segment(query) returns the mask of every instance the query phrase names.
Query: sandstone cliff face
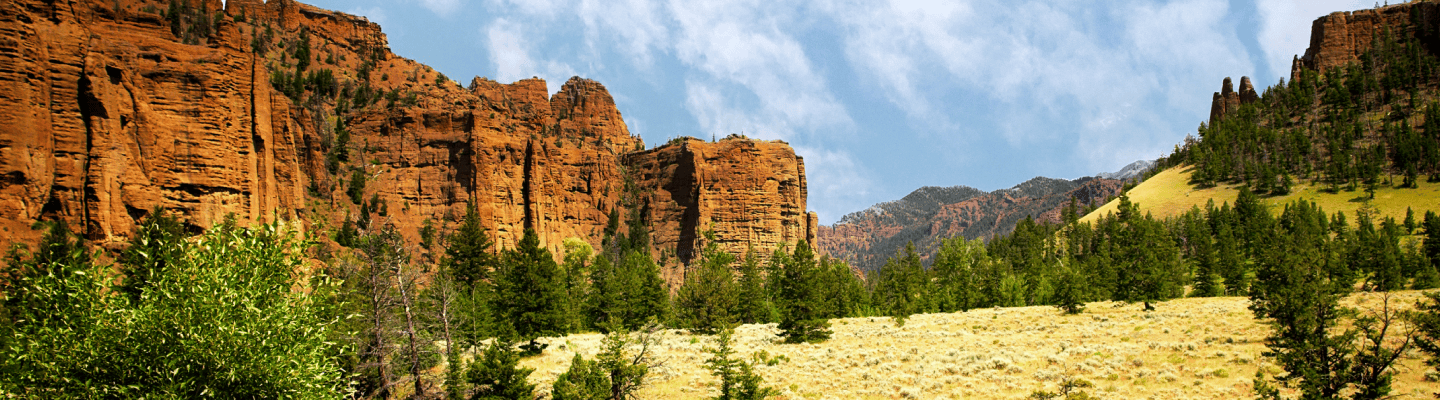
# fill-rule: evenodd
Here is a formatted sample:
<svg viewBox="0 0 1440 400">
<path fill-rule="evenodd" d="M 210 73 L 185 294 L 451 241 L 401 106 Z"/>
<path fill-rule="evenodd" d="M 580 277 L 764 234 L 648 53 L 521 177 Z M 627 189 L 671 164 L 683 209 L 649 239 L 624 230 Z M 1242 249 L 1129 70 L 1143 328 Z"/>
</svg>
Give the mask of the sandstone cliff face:
<svg viewBox="0 0 1440 400">
<path fill-rule="evenodd" d="M 635 181 L 656 238 L 656 249 L 676 252 L 711 220 L 727 249 L 753 244 L 764 252 L 778 243 L 813 237 L 813 215 L 806 213 L 803 162 L 787 145 L 736 140 L 718 144 L 686 143 L 629 155 L 645 147 L 641 139 L 630 134 L 608 91 L 599 83 L 574 77 L 552 96 L 539 78 L 504 84 L 477 77 L 465 88 L 423 65 L 391 54 L 380 27 L 361 18 L 284 0 L 191 1 L 193 7 L 170 14 L 168 2 L 139 0 L 57 2 L 23 0 L 0 3 L 0 178 L 0 226 L 13 241 L 34 241 L 39 235 L 27 227 L 37 219 L 62 219 L 101 247 L 118 248 L 153 206 L 176 212 L 197 232 L 231 214 L 242 222 L 298 217 L 315 230 L 332 229 L 361 211 L 346 193 L 352 170 L 366 177 L 362 199 L 377 199 L 387 213 L 374 216 L 376 224 L 393 224 L 414 243 L 426 219 L 445 231 L 472 201 L 502 248 L 515 244 L 525 228 L 534 228 L 553 251 L 568 237 L 582 237 L 597 246 L 609 211 L 625 207 L 626 180 Z M 334 77 L 329 95 L 306 79 L 298 95 L 283 79 L 308 64 L 301 76 L 323 71 Z M 673 191 L 690 184 L 699 191 Z M 349 155 L 337 163 L 334 153 Z"/>
<path fill-rule="evenodd" d="M 679 139 L 664 147 L 628 155 L 625 162 L 636 174 L 636 185 L 650 190 L 642 196 L 642 206 L 654 231 L 652 238 L 657 248 L 673 252 L 680 260 L 692 260 L 704 245 L 702 231 L 714 230 L 719 248 L 732 254 L 743 255 L 751 245 L 765 257 L 766 251 L 782 244 L 793 245 L 801 240 L 816 243 L 816 215 L 806 211 L 807 188 L 802 157 L 796 155 L 791 147 L 782 142 L 753 140 L 732 136 L 714 143 L 691 138 Z"/>
<path fill-rule="evenodd" d="M 1315 20 L 1312 26 L 1310 44 L 1303 56 L 1296 57 L 1292 63 L 1292 81 L 1298 79 L 1302 68 L 1322 72 L 1359 61 L 1364 52 L 1372 48 L 1375 38 L 1380 35 L 1391 34 L 1402 43 L 1412 39 L 1418 40 L 1423 47 L 1433 53 L 1440 51 L 1440 36 L 1440 4 L 1432 2 L 1410 2 L 1371 9 L 1346 12 L 1335 12 Z"/>
</svg>

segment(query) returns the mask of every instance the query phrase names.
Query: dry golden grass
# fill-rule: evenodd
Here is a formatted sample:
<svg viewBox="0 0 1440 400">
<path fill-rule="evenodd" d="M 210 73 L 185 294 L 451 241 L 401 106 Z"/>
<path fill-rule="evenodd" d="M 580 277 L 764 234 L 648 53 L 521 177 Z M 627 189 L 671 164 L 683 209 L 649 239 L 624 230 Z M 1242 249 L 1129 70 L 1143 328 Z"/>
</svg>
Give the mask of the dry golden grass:
<svg viewBox="0 0 1440 400">
<path fill-rule="evenodd" d="M 748 325 L 737 328 L 736 347 L 740 354 L 761 351 L 789 359 L 757 370 L 771 386 L 781 390 L 785 399 L 999 398 L 1021 400 L 1037 389 L 1055 391 L 1063 376 L 1080 377 L 1096 384 L 1088 392 L 1104 399 L 1213 399 L 1253 398 L 1252 381 L 1258 368 L 1280 371 L 1261 355 L 1268 328 L 1252 317 L 1245 297 L 1181 299 L 1157 304 L 1158 310 L 1147 313 L 1137 304 L 1102 302 L 1090 303 L 1082 315 L 1063 316 L 1053 307 L 983 309 L 960 313 L 915 315 L 902 327 L 895 327 L 889 318 L 857 318 L 833 320 L 834 338 L 821 344 L 780 344 L 775 339 L 775 325 Z M 713 344 L 711 336 L 690 335 L 680 331 L 662 331 L 658 355 L 664 366 L 656 370 L 641 397 L 652 399 L 686 399 L 713 396 L 716 380 L 701 366 L 707 356 L 702 349 Z M 537 369 L 530 379 L 546 392 L 577 351 L 591 358 L 600 349 L 599 333 L 547 339 L 551 346 L 541 355 L 522 362 Z M 1440 391 L 1440 384 L 1422 381 L 1425 369 L 1419 352 L 1411 351 L 1403 356 L 1393 388 L 1399 398 L 1430 398 L 1428 393 Z M 1360 294 L 1347 299 L 1347 305 L 1369 308 L 1379 306 L 1381 294 Z M 1419 291 L 1391 293 L 1391 304 L 1410 308 L 1421 296 Z"/>
<path fill-rule="evenodd" d="M 1192 166 L 1179 166 L 1165 170 L 1136 186 L 1128 194 L 1132 202 L 1136 203 L 1142 213 L 1148 212 L 1157 218 L 1177 216 L 1195 207 L 1204 208 L 1208 201 L 1213 200 L 1217 207 L 1227 202 L 1233 204 L 1239 192 L 1239 185 L 1219 185 L 1209 188 L 1197 188 L 1189 184 L 1192 173 Z M 1421 179 L 1417 188 L 1400 188 L 1385 186 L 1377 189 L 1375 198 L 1369 202 L 1384 216 L 1392 217 L 1402 222 L 1407 208 L 1413 208 L 1418 221 L 1426 211 L 1440 211 L 1440 184 Z M 1354 191 L 1341 190 L 1335 193 L 1325 192 L 1325 186 L 1305 183 L 1295 185 L 1291 194 L 1284 196 L 1266 197 L 1262 200 L 1277 214 L 1282 210 L 1284 205 L 1298 199 L 1304 199 L 1314 202 L 1329 214 L 1342 211 L 1349 215 L 1352 221 L 1357 210 L 1364 205 L 1364 197 L 1368 195 L 1362 189 Z M 1113 200 L 1083 217 L 1080 221 L 1093 222 L 1101 216 L 1111 214 L 1118 208 L 1118 200 Z"/>
</svg>

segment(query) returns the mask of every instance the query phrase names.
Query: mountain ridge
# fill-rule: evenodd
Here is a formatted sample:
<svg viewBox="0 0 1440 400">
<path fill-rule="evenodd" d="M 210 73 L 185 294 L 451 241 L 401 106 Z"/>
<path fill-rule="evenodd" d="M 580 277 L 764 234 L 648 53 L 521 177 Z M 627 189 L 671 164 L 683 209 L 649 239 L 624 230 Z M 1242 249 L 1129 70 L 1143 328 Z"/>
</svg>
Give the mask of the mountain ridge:
<svg viewBox="0 0 1440 400">
<path fill-rule="evenodd" d="M 817 246 L 823 253 L 843 260 L 860 270 L 875 271 L 889 257 L 913 242 L 923 257 L 929 257 L 941 239 L 962 235 L 969 239 L 984 239 L 1009 233 L 1019 221 L 1027 217 L 1041 221 L 1060 222 L 1062 209 L 1074 198 L 1079 207 L 1098 206 L 1119 193 L 1124 179 L 1140 175 L 1154 165 L 1153 161 L 1141 160 L 1126 166 L 1119 171 L 1069 180 L 1045 177 L 1035 177 L 1010 187 L 989 192 L 963 185 L 945 187 L 925 186 L 915 190 L 900 199 L 879 203 L 864 210 L 848 214 L 834 224 L 817 227 Z M 1114 175 L 1123 179 L 1104 178 Z"/>
</svg>

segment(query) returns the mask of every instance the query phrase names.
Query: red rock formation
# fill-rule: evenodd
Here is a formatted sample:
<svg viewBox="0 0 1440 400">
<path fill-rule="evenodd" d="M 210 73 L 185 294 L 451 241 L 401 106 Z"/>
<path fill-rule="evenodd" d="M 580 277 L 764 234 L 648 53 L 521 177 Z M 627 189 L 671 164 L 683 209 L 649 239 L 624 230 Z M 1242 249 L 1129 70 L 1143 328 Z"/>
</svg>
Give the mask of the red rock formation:
<svg viewBox="0 0 1440 400">
<path fill-rule="evenodd" d="M 1232 89 L 1231 79 L 1227 76 L 1223 81 L 1221 91 L 1214 94 L 1212 102 L 1212 107 L 1209 124 L 1213 125 L 1228 115 L 1238 111 L 1241 105 L 1254 103 L 1259 97 L 1248 77 L 1242 77 L 1238 93 Z"/>
<path fill-rule="evenodd" d="M 733 254 L 744 254 L 749 245 L 762 252 L 782 244 L 794 244 L 801 240 L 815 244 L 816 216 L 806 210 L 807 185 L 805 180 L 803 158 L 795 154 L 792 148 L 783 142 L 753 140 L 732 135 L 715 143 L 689 138 L 679 139 L 664 147 L 628 155 L 625 163 L 637 173 L 636 185 L 652 189 L 641 198 L 650 226 L 655 227 L 652 239 L 658 249 L 671 251 L 682 260 L 691 260 L 704 244 L 701 232 L 713 229 L 720 248 Z"/>
<path fill-rule="evenodd" d="M 1317 19 L 1312 24 L 1310 44 L 1303 56 L 1297 57 L 1292 63 L 1292 81 L 1298 79 L 1302 68 L 1317 71 L 1322 73 L 1332 68 L 1359 61 L 1361 56 L 1373 46 L 1375 39 L 1381 35 L 1392 34 L 1401 43 L 1413 39 L 1419 39 L 1423 47 L 1433 53 L 1440 49 L 1434 35 L 1440 27 L 1440 4 L 1432 2 L 1407 2 L 1378 8 L 1345 12 L 1335 12 Z"/>
<path fill-rule="evenodd" d="M 541 79 L 504 84 L 477 77 L 467 89 L 424 66 L 391 53 L 380 27 L 362 18 L 284 0 L 229 0 L 222 13 L 219 0 L 206 0 L 179 14 L 166 13 L 170 3 L 157 0 L 57 2 L 22 0 L 0 3 L 0 127 L 0 226 L 12 240 L 32 241 L 39 236 L 28 225 L 38 219 L 61 219 L 102 247 L 118 248 L 153 206 L 176 212 L 196 231 L 232 214 L 242 222 L 298 217 L 313 229 L 331 229 L 361 210 L 346 193 L 351 170 L 363 171 L 366 181 L 363 199 L 377 198 L 387 212 L 375 221 L 394 224 L 413 241 L 427 218 L 444 232 L 473 201 L 501 247 L 515 244 L 525 228 L 535 228 L 546 245 L 556 250 L 565 237 L 582 237 L 597 246 L 609 212 L 624 205 L 627 175 L 646 198 L 657 249 L 676 251 L 710 221 L 728 250 L 754 244 L 759 250 L 813 236 L 813 215 L 806 213 L 803 163 L 786 144 L 730 140 L 717 144 L 693 142 L 627 155 L 645 147 L 627 128 L 608 91 L 598 83 L 574 77 L 551 97 Z M 293 78 L 301 43 L 309 42 L 308 74 L 328 70 L 334 77 L 335 95 L 321 94 L 315 85 L 301 92 L 274 85 Z M 335 162 L 341 130 L 349 132 L 348 161 Z M 697 189 L 686 194 L 669 190 L 686 184 Z"/>
</svg>

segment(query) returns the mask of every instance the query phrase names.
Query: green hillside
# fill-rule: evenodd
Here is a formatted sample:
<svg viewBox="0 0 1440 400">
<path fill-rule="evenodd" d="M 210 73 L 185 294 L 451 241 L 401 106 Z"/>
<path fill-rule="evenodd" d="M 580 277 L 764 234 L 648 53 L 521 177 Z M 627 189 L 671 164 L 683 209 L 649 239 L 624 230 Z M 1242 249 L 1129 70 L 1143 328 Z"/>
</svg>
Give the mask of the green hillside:
<svg viewBox="0 0 1440 400">
<path fill-rule="evenodd" d="M 1401 221 L 1406 217 L 1407 209 L 1413 209 L 1416 218 L 1422 217 L 1426 211 L 1440 212 L 1440 182 L 1418 181 L 1415 188 L 1403 188 L 1392 185 L 1377 185 L 1374 200 L 1368 199 L 1368 194 L 1362 190 L 1349 191 L 1343 190 L 1331 192 L 1323 185 L 1304 183 L 1294 186 L 1290 194 L 1262 198 L 1265 203 L 1277 217 L 1284 205 L 1298 199 L 1304 199 L 1315 203 L 1328 213 L 1343 212 L 1351 216 L 1368 202 L 1380 213 L 1381 218 L 1388 217 Z M 1141 213 L 1150 213 L 1157 218 L 1166 218 L 1178 216 L 1194 207 L 1204 209 L 1207 203 L 1213 201 L 1217 207 L 1226 203 L 1233 204 L 1239 192 L 1240 184 L 1226 184 L 1205 188 L 1190 184 L 1195 167 L 1189 166 L 1177 166 L 1159 172 L 1127 192 L 1131 201 L 1137 204 Z M 1101 217 L 1115 212 L 1120 200 L 1114 199 L 1079 220 L 1093 223 Z"/>
</svg>

